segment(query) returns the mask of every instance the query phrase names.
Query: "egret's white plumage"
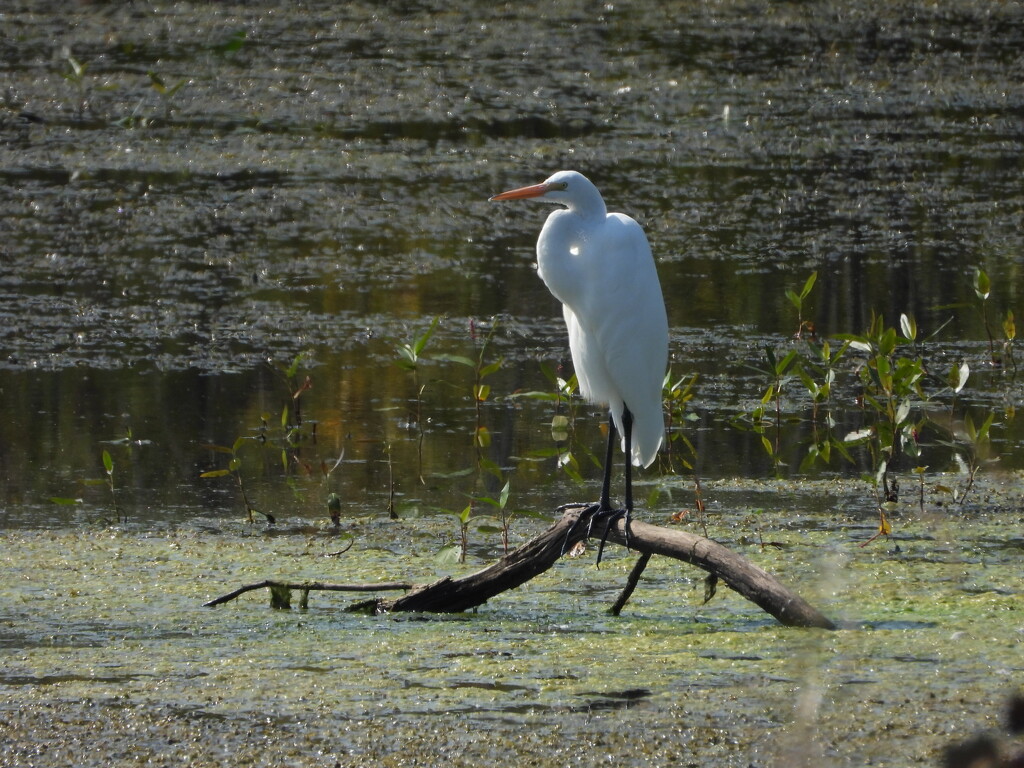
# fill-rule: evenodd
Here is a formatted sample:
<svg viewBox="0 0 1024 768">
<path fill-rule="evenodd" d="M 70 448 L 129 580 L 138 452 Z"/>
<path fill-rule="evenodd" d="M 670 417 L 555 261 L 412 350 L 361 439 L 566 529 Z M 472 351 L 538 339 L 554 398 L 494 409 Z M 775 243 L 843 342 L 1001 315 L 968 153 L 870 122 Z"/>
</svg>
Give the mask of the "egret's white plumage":
<svg viewBox="0 0 1024 768">
<path fill-rule="evenodd" d="M 559 171 L 540 184 L 505 192 L 490 199 L 499 200 L 535 198 L 566 206 L 549 214 L 537 243 L 538 272 L 553 295 L 562 303 L 574 367 L 582 395 L 592 402 L 608 405 L 625 450 L 624 407 L 632 414 L 631 459 L 635 465 L 650 466 L 663 440 L 662 386 L 667 364 L 668 329 L 665 308 L 655 265 L 646 236 L 637 221 L 621 213 L 609 213 L 598 189 L 583 175 L 574 171 Z"/>
</svg>

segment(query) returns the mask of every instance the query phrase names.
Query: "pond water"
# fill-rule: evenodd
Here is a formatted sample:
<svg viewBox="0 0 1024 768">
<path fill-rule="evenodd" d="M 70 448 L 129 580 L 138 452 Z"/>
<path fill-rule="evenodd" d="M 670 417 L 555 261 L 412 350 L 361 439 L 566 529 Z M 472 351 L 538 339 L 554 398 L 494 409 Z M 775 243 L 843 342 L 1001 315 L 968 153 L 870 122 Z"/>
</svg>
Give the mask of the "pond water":
<svg viewBox="0 0 1024 768">
<path fill-rule="evenodd" d="M 510 483 L 510 508 L 543 512 L 591 492 L 600 472 L 602 413 L 555 397 L 553 377 L 572 374 L 560 309 L 535 274 L 533 246 L 547 210 L 541 205 L 487 203 L 489 195 L 575 167 L 596 182 L 609 204 L 643 223 L 655 253 L 670 319 L 673 380 L 698 376 L 681 430 L 694 444 L 713 536 L 740 545 L 807 532 L 807 559 L 821 546 L 871 560 L 867 584 L 885 581 L 890 541 L 868 556 L 847 540 L 870 538 L 878 521 L 870 454 L 857 447 L 851 461 L 802 467 L 813 430 L 809 397 L 794 376 L 780 406 L 783 464 L 774 465 L 757 436 L 730 423 L 757 406 L 767 386 L 765 350 L 805 349 L 793 333 L 808 318 L 820 339 L 866 332 L 875 313 L 898 329 L 902 313 L 915 319 L 935 401 L 914 403 L 925 475 L 903 463 L 895 535 L 932 540 L 936 511 L 952 510 L 955 540 L 998 571 L 984 588 L 1010 622 L 998 630 L 994 668 L 1019 672 L 1019 609 L 1009 607 L 1021 584 L 1005 572 L 1020 548 L 991 546 L 1001 525 L 1020 532 L 1021 384 L 1002 326 L 1009 311 L 1020 317 L 1024 259 L 1024 11 L 1009 3 L 531 3 L 242 3 L 13 3 L 0 10 L 0 408 L 0 522 L 5 567 L 18 574 L 4 613 L 5 643 L 23 656 L 3 708 L 61 703 L 67 723 L 90 723 L 89 702 L 122 695 L 111 744 L 155 701 L 180 740 L 227 730 L 242 744 L 251 717 L 252 765 L 290 755 L 252 703 L 237 704 L 255 669 L 213 675 L 219 686 L 236 685 L 222 707 L 179 700 L 192 672 L 144 649 L 158 645 L 172 655 L 202 638 L 201 678 L 229 646 L 265 633 L 277 697 L 281 669 L 306 679 L 314 651 L 338 634 L 396 632 L 402 647 L 352 652 L 400 656 L 407 672 L 347 667 L 335 651 L 327 668 L 343 676 L 389 678 L 381 696 L 425 688 L 424 695 L 393 705 L 392 719 L 463 711 L 424 681 L 447 666 L 433 631 L 470 633 L 478 656 L 488 633 L 537 645 L 523 670 L 502 683 L 465 669 L 456 688 L 493 699 L 484 730 L 506 739 L 509 727 L 537 729 L 536 751 L 558 762 L 599 763 L 601 735 L 581 737 L 593 719 L 622 764 L 646 764 L 604 712 L 657 728 L 671 753 L 709 765 L 769 764 L 779 752 L 751 751 L 767 698 L 744 698 L 735 687 L 782 677 L 768 720 L 789 725 L 802 679 L 849 686 L 875 640 L 819 641 L 845 661 L 837 679 L 826 665 L 779 673 L 760 661 L 756 673 L 708 672 L 708 686 L 738 700 L 701 713 L 708 732 L 678 731 L 677 701 L 650 679 L 661 652 L 644 655 L 635 680 L 596 695 L 602 677 L 548 688 L 525 680 L 568 678 L 548 667 L 573 629 L 573 611 L 595 608 L 572 590 L 507 602 L 492 623 L 372 625 L 319 608 L 305 618 L 230 610 L 194 617 L 187 610 L 218 590 L 164 574 L 175 595 L 140 623 L 110 624 L 117 608 L 75 599 L 75 556 L 99 579 L 108 535 L 139 569 L 183 545 L 191 556 L 165 560 L 199 579 L 210 559 L 250 558 L 220 576 L 264 578 L 289 548 L 337 545 L 325 519 L 328 493 L 341 497 L 341 531 L 401 557 L 384 561 L 352 552 L 362 578 L 436 577 L 436 552 L 458 537 L 450 514 Z M 640 475 L 643 515 L 658 522 L 695 505 L 694 476 L 675 455 Z M 831 406 L 839 434 L 865 426 L 857 382 L 864 357 L 851 352 L 840 362 Z M 792 637 L 738 607 L 725 612 L 729 643 L 761 645 L 766 659 L 787 655 Z M 691 637 L 707 627 L 675 626 L 666 603 L 641 624 L 601 622 L 619 652 L 629 637 Z M 898 744 L 881 739 L 869 765 L 929 761 L 953 726 Z M 979 614 L 908 619 L 900 637 L 936 645 L 993 614 Z M 818 567 L 772 559 L 767 567 L 810 581 L 842 616 L 863 617 L 860 589 L 829 593 Z M 275 536 L 249 525 L 236 479 L 199 475 L 225 469 L 238 438 L 239 473 L 252 506 L 279 519 Z M 42 648 L 71 621 L 88 652 L 58 671 Z M 97 695 L 110 651 L 167 666 L 159 684 L 126 664 Z M 985 666 L 958 678 L 952 653 L 942 648 L 931 696 L 983 678 Z M 354 707 L 358 720 L 386 705 L 347 698 L 332 676 L 318 713 Z M 991 726 L 999 684 L 971 689 L 990 698 L 962 720 L 965 729 Z M 474 371 L 455 358 L 497 363 L 486 402 L 474 403 Z M 295 764 L 334 764 L 320 724 L 315 745 L 293 746 Z M 836 764 L 862 765 L 833 721 L 823 749 Z M 991 450 L 975 452 L 959 426 L 993 415 Z M 439 317 L 415 372 L 398 366 L 398 347 L 426 334 Z M 350 748 L 385 764 L 429 764 L 374 750 L 357 727 Z M 485 562 L 501 551 L 493 535 L 473 531 L 470 561 Z M 925 599 L 933 572 L 899 572 L 907 594 Z M 150 591 L 130 567 L 99 592 Z M 951 494 L 967 487 L 964 467 L 981 457 L 980 487 L 951 507 Z M 972 374 L 959 394 L 943 386 L 947 371 L 966 362 Z M 785 297 L 818 272 L 801 316 Z M 905 673 L 896 657 L 869 684 L 880 690 Z M 287 739 L 301 743 L 302 704 L 288 708 Z M 21 559 L 31 554 L 52 582 L 34 587 Z M 466 745 L 435 736 L 424 754 L 449 755 Z M 987 301 L 975 294 L 976 269 L 991 278 Z M 563 719 L 565 733 L 539 727 L 544 712 Z M 953 573 L 961 555 L 955 547 L 939 558 Z M 519 540 L 543 523 L 519 518 Z M 560 414 L 573 417 L 565 435 L 551 429 Z M 52 611 L 23 607 L 44 595 Z"/>
</svg>

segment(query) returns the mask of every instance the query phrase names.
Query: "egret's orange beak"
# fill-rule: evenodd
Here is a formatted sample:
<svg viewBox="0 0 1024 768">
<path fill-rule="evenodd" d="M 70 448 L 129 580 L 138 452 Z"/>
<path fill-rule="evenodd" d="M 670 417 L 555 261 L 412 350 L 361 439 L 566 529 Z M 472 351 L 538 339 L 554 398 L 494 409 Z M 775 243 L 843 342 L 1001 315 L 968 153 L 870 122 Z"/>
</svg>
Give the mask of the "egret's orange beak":
<svg viewBox="0 0 1024 768">
<path fill-rule="evenodd" d="M 507 191 L 491 197 L 490 196 L 489 201 L 499 201 L 534 198 L 544 196 L 550 189 L 548 183 L 540 183 L 542 184 L 533 185 Z"/>
</svg>

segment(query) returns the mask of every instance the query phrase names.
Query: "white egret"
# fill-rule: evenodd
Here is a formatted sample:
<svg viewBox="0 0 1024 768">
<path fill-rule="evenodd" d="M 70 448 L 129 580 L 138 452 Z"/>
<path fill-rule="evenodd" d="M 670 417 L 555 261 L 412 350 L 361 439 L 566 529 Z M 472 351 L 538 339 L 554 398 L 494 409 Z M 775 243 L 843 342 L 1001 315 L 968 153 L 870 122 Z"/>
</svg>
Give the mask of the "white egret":
<svg viewBox="0 0 1024 768">
<path fill-rule="evenodd" d="M 668 328 L 664 302 L 650 246 L 641 226 L 633 219 L 621 213 L 609 213 L 599 190 L 583 175 L 574 171 L 559 171 L 542 183 L 505 192 L 492 197 L 492 201 L 535 199 L 565 206 L 549 214 L 537 242 L 538 273 L 552 293 L 562 304 L 573 363 L 581 394 L 592 403 L 607 405 L 610 410 L 609 432 L 601 497 L 598 503 L 588 506 L 580 516 L 580 522 L 608 514 L 606 533 L 617 520 L 625 516 L 627 534 L 633 507 L 631 465 L 648 467 L 654 460 L 664 437 L 662 387 L 667 365 Z M 610 481 L 615 433 L 621 434 L 625 463 L 625 509 L 614 510 L 610 501 Z"/>
</svg>

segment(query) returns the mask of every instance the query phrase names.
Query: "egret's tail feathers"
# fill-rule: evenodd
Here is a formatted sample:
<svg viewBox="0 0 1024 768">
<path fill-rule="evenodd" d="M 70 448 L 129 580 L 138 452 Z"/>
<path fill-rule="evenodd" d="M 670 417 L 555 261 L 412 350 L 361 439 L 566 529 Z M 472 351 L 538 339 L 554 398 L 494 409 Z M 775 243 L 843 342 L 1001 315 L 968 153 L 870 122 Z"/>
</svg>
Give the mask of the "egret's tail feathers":
<svg viewBox="0 0 1024 768">
<path fill-rule="evenodd" d="M 653 411 L 642 418 L 634 414 L 633 419 L 631 446 L 631 463 L 635 466 L 647 468 L 654 462 L 664 437 L 664 418 L 659 405 L 656 415 Z M 613 411 L 613 418 L 617 431 L 621 437 L 620 442 L 621 451 L 625 452 L 626 446 L 622 421 L 622 414 Z"/>
</svg>

